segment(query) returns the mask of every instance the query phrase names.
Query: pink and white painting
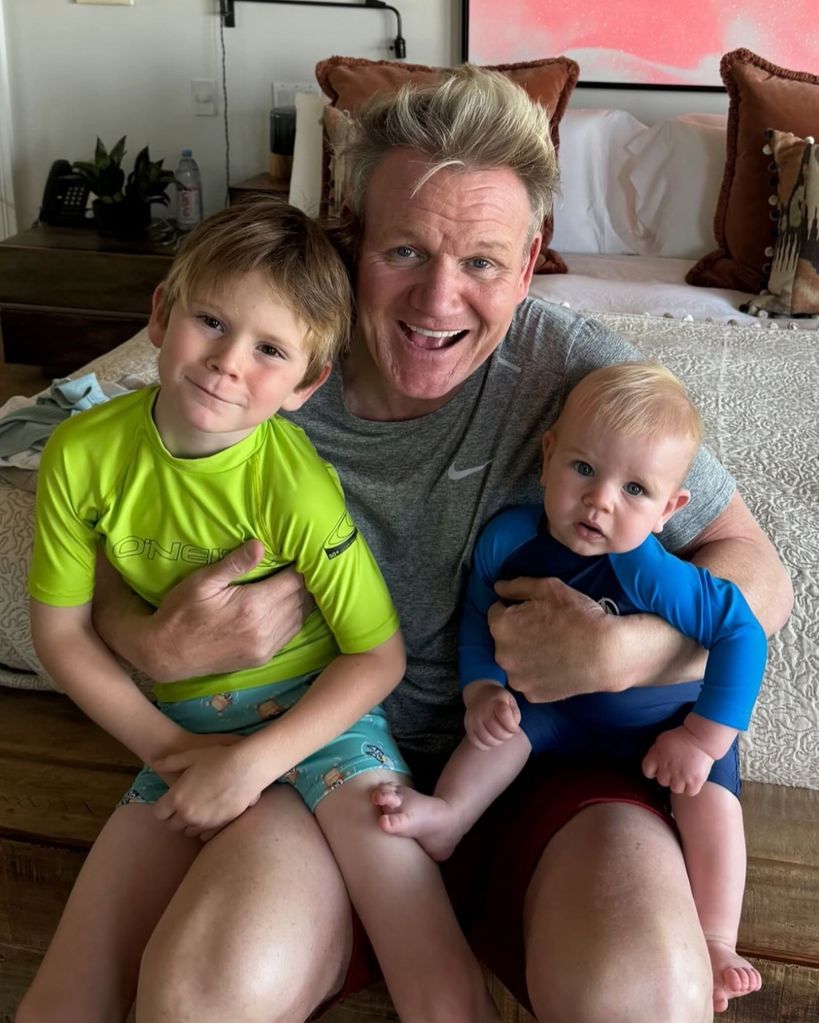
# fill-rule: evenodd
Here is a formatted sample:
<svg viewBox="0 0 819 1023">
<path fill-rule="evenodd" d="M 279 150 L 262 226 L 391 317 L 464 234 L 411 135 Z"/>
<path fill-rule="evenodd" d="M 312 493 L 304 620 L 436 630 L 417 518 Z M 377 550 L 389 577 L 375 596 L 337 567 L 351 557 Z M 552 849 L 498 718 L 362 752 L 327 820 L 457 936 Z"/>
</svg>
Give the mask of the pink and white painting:
<svg viewBox="0 0 819 1023">
<path fill-rule="evenodd" d="M 720 87 L 719 64 L 722 54 L 743 46 L 782 68 L 819 73 L 819 7 L 816 0 L 573 0 L 564 6 L 551 0 L 464 0 L 465 58 L 476 64 L 498 64 L 561 55 L 572 57 L 580 65 L 580 82 L 668 87 Z"/>
</svg>

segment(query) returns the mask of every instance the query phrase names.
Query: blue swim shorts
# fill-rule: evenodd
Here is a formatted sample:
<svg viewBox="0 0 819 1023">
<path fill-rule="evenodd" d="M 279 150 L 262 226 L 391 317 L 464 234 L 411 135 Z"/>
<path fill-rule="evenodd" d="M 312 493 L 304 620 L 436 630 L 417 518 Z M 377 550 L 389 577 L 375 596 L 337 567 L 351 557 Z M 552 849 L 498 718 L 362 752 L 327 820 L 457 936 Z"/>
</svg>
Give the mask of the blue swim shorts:
<svg viewBox="0 0 819 1023">
<path fill-rule="evenodd" d="M 386 769 L 409 775 L 409 770 L 389 729 L 385 713 L 380 706 L 367 713 L 347 731 L 294 767 L 276 782 L 291 784 L 299 793 L 310 810 L 314 810 L 323 797 L 355 776 L 368 771 Z M 230 733 L 250 735 L 287 711 L 305 694 L 316 675 L 312 674 L 280 682 L 198 698 L 173 702 L 158 702 L 159 709 L 180 726 L 193 733 Z M 169 788 L 147 765 L 137 775 L 132 786 L 121 799 L 119 805 L 135 802 L 155 803 Z"/>
</svg>

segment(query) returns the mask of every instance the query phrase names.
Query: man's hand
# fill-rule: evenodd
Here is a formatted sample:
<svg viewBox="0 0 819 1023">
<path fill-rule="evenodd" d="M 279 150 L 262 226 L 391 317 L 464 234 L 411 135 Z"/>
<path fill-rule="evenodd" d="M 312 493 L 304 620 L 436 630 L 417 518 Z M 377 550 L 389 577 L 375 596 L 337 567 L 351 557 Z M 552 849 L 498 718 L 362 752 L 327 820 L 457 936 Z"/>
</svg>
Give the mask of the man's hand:
<svg viewBox="0 0 819 1023">
<path fill-rule="evenodd" d="M 231 584 L 253 568 L 263 556 L 263 544 L 253 539 L 227 555 L 221 562 L 197 570 L 167 593 L 160 607 L 154 612 L 136 598 L 106 562 L 98 568 L 94 607 L 94 625 L 109 647 L 157 681 L 166 682 L 189 677 L 238 670 L 264 664 L 296 634 L 315 605 L 300 575 L 293 570 L 284 570 L 271 577 L 241 586 Z"/>
<path fill-rule="evenodd" d="M 655 778 L 660 784 L 669 788 L 673 793 L 694 796 L 698 794 L 708 777 L 715 759 L 702 748 L 694 734 L 684 724 L 660 734 L 644 758 L 642 764 L 643 772 L 647 778 Z"/>
<path fill-rule="evenodd" d="M 232 746 L 214 745 L 190 749 L 164 757 L 153 766 L 164 777 L 177 774 L 178 778 L 154 806 L 154 814 L 159 820 L 166 821 L 173 830 L 183 831 L 188 837 L 198 837 L 207 840 L 259 800 L 265 781 L 255 776 L 250 764 L 242 762 L 241 743 Z"/>
<path fill-rule="evenodd" d="M 612 624 L 619 620 L 607 615 L 595 601 L 554 578 L 521 578 L 509 581 L 499 581 L 494 588 L 504 601 L 523 601 L 509 606 L 499 603 L 491 606 L 488 613 L 489 627 L 495 643 L 495 660 L 507 674 L 509 685 L 533 703 L 554 701 L 579 694 L 623 687 L 626 681 Z"/>
<path fill-rule="evenodd" d="M 464 699 L 466 704 L 465 723 L 466 735 L 473 746 L 483 751 L 500 745 L 515 735 L 520 729 L 520 710 L 512 694 L 498 683 L 488 680 L 478 680 L 466 686 L 464 690 Z"/>
</svg>

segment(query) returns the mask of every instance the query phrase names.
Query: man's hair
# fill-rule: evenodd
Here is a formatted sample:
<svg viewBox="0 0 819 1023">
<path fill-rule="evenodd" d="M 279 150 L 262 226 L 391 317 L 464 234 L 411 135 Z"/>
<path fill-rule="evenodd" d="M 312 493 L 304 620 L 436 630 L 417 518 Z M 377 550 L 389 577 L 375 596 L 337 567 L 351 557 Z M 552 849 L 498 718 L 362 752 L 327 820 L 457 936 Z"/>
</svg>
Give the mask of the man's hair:
<svg viewBox="0 0 819 1023">
<path fill-rule="evenodd" d="M 389 151 L 400 148 L 414 149 L 426 157 L 429 165 L 416 188 L 442 168 L 454 167 L 469 171 L 508 168 L 516 174 L 526 190 L 532 212 L 529 243 L 551 209 L 558 181 L 557 160 L 550 136 L 547 112 L 541 105 L 532 101 L 524 89 L 502 74 L 466 64 L 447 72 L 443 78 L 430 84 L 408 83 L 392 94 L 376 94 L 356 114 L 352 138 L 340 148 L 346 164 L 349 193 L 346 202 L 358 230 L 363 223 L 367 189 L 374 170 Z"/>
<path fill-rule="evenodd" d="M 190 302 L 196 292 L 229 286 L 236 278 L 257 272 L 263 274 L 272 290 L 306 325 L 305 348 L 308 354 L 308 367 L 300 386 L 313 384 L 324 365 L 344 349 L 350 336 L 353 299 L 349 277 L 339 254 L 320 225 L 278 197 L 253 196 L 207 217 L 184 240 L 163 283 L 164 315 L 166 324 L 173 304 Z"/>
<path fill-rule="evenodd" d="M 690 442 L 692 462 L 703 436 L 703 424 L 699 413 L 680 380 L 664 366 L 653 362 L 627 362 L 593 370 L 579 381 L 567 398 L 575 412 L 626 436 L 659 438 L 669 436 Z"/>
</svg>

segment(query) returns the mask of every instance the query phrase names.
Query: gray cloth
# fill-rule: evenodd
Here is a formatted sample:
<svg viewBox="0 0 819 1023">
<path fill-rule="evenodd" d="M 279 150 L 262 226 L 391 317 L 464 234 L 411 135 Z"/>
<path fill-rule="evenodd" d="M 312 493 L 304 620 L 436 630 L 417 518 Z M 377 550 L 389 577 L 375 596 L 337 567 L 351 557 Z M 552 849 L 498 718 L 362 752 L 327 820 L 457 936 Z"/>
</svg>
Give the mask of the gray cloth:
<svg viewBox="0 0 819 1023">
<path fill-rule="evenodd" d="M 76 379 L 64 378 L 53 381 L 48 392 L 38 396 L 33 404 L 28 404 L 0 418 L 0 456 L 6 458 L 24 451 L 41 450 L 56 426 L 65 419 L 76 413 L 109 400 L 97 381 L 95 374 L 90 373 Z"/>
<path fill-rule="evenodd" d="M 506 505 L 540 501 L 540 435 L 555 419 L 564 395 L 586 372 L 603 365 L 640 358 L 635 349 L 593 320 L 559 306 L 528 299 L 522 303 L 501 346 L 446 405 L 431 414 L 406 422 L 368 422 L 346 412 L 340 375 L 337 371 L 293 418 L 305 429 L 322 455 L 338 469 L 350 509 L 371 546 L 385 576 L 400 615 L 408 650 L 407 676 L 385 703 L 396 737 L 408 751 L 448 752 L 463 735 L 463 708 L 456 677 L 456 637 L 460 599 L 476 535 L 489 518 Z M 674 551 L 689 542 L 724 509 L 735 489 L 731 477 L 707 452 L 700 453 L 687 483 L 693 496 L 689 505 L 675 516 L 663 532 L 663 542 Z"/>
</svg>

